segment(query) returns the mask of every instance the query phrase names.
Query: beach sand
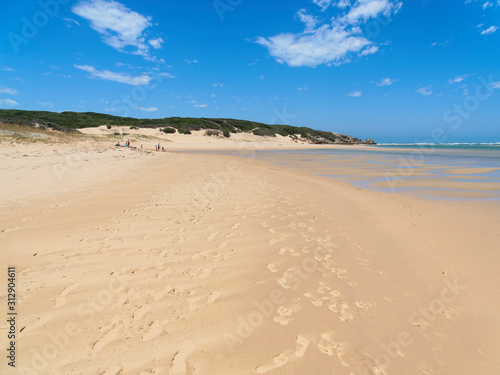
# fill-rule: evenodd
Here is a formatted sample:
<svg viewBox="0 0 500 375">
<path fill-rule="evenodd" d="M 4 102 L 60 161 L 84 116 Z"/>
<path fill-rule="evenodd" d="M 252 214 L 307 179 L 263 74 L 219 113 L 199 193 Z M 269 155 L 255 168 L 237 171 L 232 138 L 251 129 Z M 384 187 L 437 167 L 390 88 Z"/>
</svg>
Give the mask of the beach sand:
<svg viewBox="0 0 500 375">
<path fill-rule="evenodd" d="M 389 194 L 358 188 L 346 182 L 311 175 L 300 168 L 282 168 L 252 157 L 254 144 L 281 147 L 274 143 L 261 144 L 254 138 L 246 141 L 246 157 L 162 152 L 143 152 L 111 147 L 111 143 L 86 139 L 63 143 L 0 144 L 2 182 L 0 232 L 0 263 L 4 268 L 0 303 L 6 307 L 7 265 L 17 267 L 17 369 L 8 368 L 5 357 L 0 362 L 0 373 L 5 374 L 319 374 L 492 374 L 500 374 L 500 270 L 500 212 L 498 202 L 427 200 L 404 194 Z M 173 139 L 168 148 L 189 149 L 195 146 Z M 145 137 L 148 150 L 157 141 Z M 0 324 L 4 336 L 7 317 Z M 190 141 L 207 148 L 207 143 Z"/>
</svg>

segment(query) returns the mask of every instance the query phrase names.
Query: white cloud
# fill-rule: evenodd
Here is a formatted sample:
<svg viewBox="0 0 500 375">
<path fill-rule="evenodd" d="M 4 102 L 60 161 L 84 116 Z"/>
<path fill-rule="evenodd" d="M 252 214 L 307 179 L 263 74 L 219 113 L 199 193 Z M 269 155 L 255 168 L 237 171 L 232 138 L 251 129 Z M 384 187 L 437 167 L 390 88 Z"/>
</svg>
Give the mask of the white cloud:
<svg viewBox="0 0 500 375">
<path fill-rule="evenodd" d="M 360 91 L 356 91 L 349 93 L 348 96 L 353 97 L 358 97 L 362 96 L 362 92 Z"/>
<path fill-rule="evenodd" d="M 5 66 L 1 68 L 3 69 L 1 70 L 5 71 L 9 71 L 13 72 L 15 70 L 9 67 Z"/>
<path fill-rule="evenodd" d="M 416 92 L 422 95 L 427 96 L 431 95 L 433 93 L 432 86 L 431 85 L 417 89 Z"/>
<path fill-rule="evenodd" d="M 395 80 L 387 77 L 381 80 L 382 81 L 375 83 L 380 87 L 385 86 L 389 86 L 394 84 L 397 80 Z"/>
<path fill-rule="evenodd" d="M 349 0 L 339 0 L 333 5 L 339 8 L 345 8 L 350 6 L 351 5 L 351 1 Z"/>
<path fill-rule="evenodd" d="M 85 71 L 91 74 L 91 78 L 95 78 L 112 81 L 123 83 L 136 86 L 143 85 L 147 85 L 153 79 L 148 75 L 132 76 L 127 73 L 122 73 L 112 72 L 108 70 L 98 70 L 92 66 L 86 65 L 73 65 L 77 68 Z"/>
<path fill-rule="evenodd" d="M 134 109 L 136 109 L 147 112 L 153 112 L 158 110 L 160 108 L 154 107 L 137 107 Z"/>
<path fill-rule="evenodd" d="M 308 66 L 313 67 L 323 64 L 330 66 L 351 62 L 353 57 L 369 55 L 377 52 L 379 47 L 362 35 L 361 24 L 382 14 L 389 16 L 398 12 L 403 4 L 397 0 L 358 0 L 352 6 L 350 1 L 312 0 L 317 5 L 324 11 L 331 6 L 347 9 L 336 12 L 337 16 L 322 22 L 313 15 L 306 13 L 304 9 L 300 9 L 297 13 L 298 18 L 305 24 L 303 33 L 283 33 L 269 37 L 258 37 L 255 42 L 267 48 L 270 54 L 280 63 L 285 63 L 292 67 Z"/>
<path fill-rule="evenodd" d="M 90 26 L 100 34 L 105 43 L 122 52 L 126 52 L 125 49 L 132 47 L 132 53 L 148 58 L 150 50 L 145 36 L 145 30 L 152 26 L 151 17 L 146 17 L 126 7 L 122 4 L 113 0 L 87 0 L 79 3 L 71 9 L 73 12 L 81 17 L 90 21 Z M 160 38 L 149 40 L 149 44 L 156 49 L 160 47 L 163 40 Z"/>
<path fill-rule="evenodd" d="M 468 77 L 466 76 L 468 75 L 461 75 L 457 76 L 449 80 L 448 79 L 449 84 L 452 84 L 461 82 Z"/>
<path fill-rule="evenodd" d="M 297 15 L 301 22 L 305 23 L 305 32 L 307 32 L 311 31 L 315 28 L 318 23 L 318 21 L 315 17 L 311 15 L 306 13 L 305 9 L 300 9 L 297 13 Z"/>
<path fill-rule="evenodd" d="M 185 61 L 189 64 L 197 64 L 198 62 L 198 60 L 194 59 L 196 60 L 187 60 Z"/>
<path fill-rule="evenodd" d="M 153 48 L 157 49 L 161 48 L 161 44 L 164 42 L 162 38 L 158 38 L 156 39 L 152 39 L 148 40 L 148 42 Z"/>
<path fill-rule="evenodd" d="M 358 53 L 371 44 L 368 40 L 360 36 L 353 36 L 351 32 L 340 26 L 329 26 L 325 25 L 311 34 L 281 34 L 268 38 L 259 37 L 257 43 L 262 45 L 268 48 L 270 54 L 280 63 L 286 63 L 290 66 L 295 67 L 304 66 L 315 67 L 321 64 L 341 63 L 349 53 Z"/>
<path fill-rule="evenodd" d="M 364 56 L 369 55 L 376 53 L 379 49 L 378 46 L 371 46 L 361 51 L 360 56 Z"/>
<path fill-rule="evenodd" d="M 483 30 L 481 33 L 481 35 L 487 35 L 495 33 L 498 29 L 498 27 L 496 26 L 492 26 L 487 29 Z"/>
<path fill-rule="evenodd" d="M 211 86 L 216 87 L 223 87 L 223 84 L 221 83 L 215 83 Z"/>
<path fill-rule="evenodd" d="M 485 2 L 483 5 L 483 10 L 489 7 L 491 7 L 494 5 L 490 2 Z"/>
<path fill-rule="evenodd" d="M 356 6 L 351 8 L 347 15 L 348 21 L 353 22 L 362 19 L 366 21 L 371 18 L 375 18 L 382 14 L 389 16 L 392 12 L 397 13 L 401 7 L 402 3 L 398 1 L 394 2 L 387 0 L 359 0 L 356 4 Z"/>
<path fill-rule="evenodd" d="M 11 88 L 5 87 L 0 87 L 0 94 L 4 93 L 8 94 L 15 95 L 19 94 L 19 91 L 16 90 Z"/>
<path fill-rule="evenodd" d="M 307 87 L 300 87 L 296 90 L 300 91 L 304 91 L 308 90 Z"/>
<path fill-rule="evenodd" d="M 206 108 L 207 106 L 207 104 L 194 104 L 194 107 L 201 108 Z"/>
<path fill-rule="evenodd" d="M 164 77 L 171 78 L 175 78 L 175 76 L 169 73 L 163 72 L 159 74 L 159 76 Z"/>
<path fill-rule="evenodd" d="M 340 8 L 345 8 L 351 5 L 351 4 L 350 0 L 336 0 L 338 1 L 330 0 L 313 0 L 313 3 L 317 5 L 321 8 L 322 11 L 324 11 L 331 6 L 334 6 Z"/>
<path fill-rule="evenodd" d="M 52 108 L 53 106 L 53 104 L 48 102 L 46 102 L 38 101 L 37 103 L 45 107 L 47 107 Z"/>
<path fill-rule="evenodd" d="M 323 11 L 325 10 L 332 5 L 333 1 L 334 0 L 313 0 L 313 3 L 319 6 Z"/>
<path fill-rule="evenodd" d="M 20 104 L 14 100 L 10 99 L 0 99 L 0 105 L 1 105 L 8 107 L 17 106 Z"/>
<path fill-rule="evenodd" d="M 493 88 L 498 89 L 500 89 L 500 81 L 496 82 L 493 82 L 492 84 Z"/>
<path fill-rule="evenodd" d="M 75 20 L 71 18 L 64 18 L 62 19 L 66 22 L 66 26 L 70 28 L 71 28 L 73 24 L 77 24 L 75 25 L 80 26 L 79 22 L 78 22 Z"/>
</svg>

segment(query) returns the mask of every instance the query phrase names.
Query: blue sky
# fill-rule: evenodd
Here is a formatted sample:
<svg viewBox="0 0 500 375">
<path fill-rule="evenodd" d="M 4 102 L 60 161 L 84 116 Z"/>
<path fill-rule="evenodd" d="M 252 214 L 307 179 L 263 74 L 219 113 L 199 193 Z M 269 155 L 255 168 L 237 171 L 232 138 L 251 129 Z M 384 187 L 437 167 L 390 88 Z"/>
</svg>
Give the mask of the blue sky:
<svg viewBox="0 0 500 375">
<path fill-rule="evenodd" d="M 458 142 L 500 141 L 500 0 L 302 0 L 278 1 L 246 0 L 137 1 L 83 0 L 27 0 L 2 5 L 4 17 L 0 26 L 0 108 L 60 111 L 89 111 L 143 118 L 158 118 L 174 116 L 239 118 L 269 123 L 286 123 L 349 134 L 361 138 L 372 138 L 380 142 L 421 142 L 431 140 Z"/>
</svg>

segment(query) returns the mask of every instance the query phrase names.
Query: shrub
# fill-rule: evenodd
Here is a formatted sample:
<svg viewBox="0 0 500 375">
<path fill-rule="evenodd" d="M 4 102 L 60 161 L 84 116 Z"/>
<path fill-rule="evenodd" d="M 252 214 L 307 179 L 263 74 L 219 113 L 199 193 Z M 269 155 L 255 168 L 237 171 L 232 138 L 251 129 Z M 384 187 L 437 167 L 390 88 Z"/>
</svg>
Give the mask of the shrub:
<svg viewBox="0 0 500 375">
<path fill-rule="evenodd" d="M 121 135 L 121 133 L 119 132 L 114 132 L 114 135 Z"/>
<path fill-rule="evenodd" d="M 220 132 L 217 130 L 208 130 L 205 132 L 205 136 L 220 136 Z"/>
<path fill-rule="evenodd" d="M 260 136 L 265 136 L 276 137 L 276 136 L 270 129 L 262 128 L 257 128 L 259 129 L 255 129 L 251 132 L 255 135 Z"/>
<path fill-rule="evenodd" d="M 111 129 L 111 125 L 106 125 L 107 129 Z"/>
<path fill-rule="evenodd" d="M 187 134 L 187 135 L 191 134 L 191 131 L 190 130 L 182 129 L 178 129 L 178 132 L 181 134 Z"/>
<path fill-rule="evenodd" d="M 163 132 L 168 134 L 169 133 L 171 134 L 176 133 L 176 129 L 168 127 L 161 130 L 163 131 Z"/>
<path fill-rule="evenodd" d="M 229 130 L 225 129 L 223 132 L 223 136 L 227 138 L 231 137 L 230 136 L 230 134 Z"/>
<path fill-rule="evenodd" d="M 130 129 L 133 130 L 138 130 L 138 127 L 136 126 L 131 126 Z"/>
</svg>

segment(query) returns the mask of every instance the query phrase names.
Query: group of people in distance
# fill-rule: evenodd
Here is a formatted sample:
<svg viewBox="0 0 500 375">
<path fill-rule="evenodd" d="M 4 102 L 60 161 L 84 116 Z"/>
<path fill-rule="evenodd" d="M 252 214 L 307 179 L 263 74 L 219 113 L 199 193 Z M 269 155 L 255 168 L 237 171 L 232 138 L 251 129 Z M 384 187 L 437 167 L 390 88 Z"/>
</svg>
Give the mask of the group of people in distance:
<svg viewBox="0 0 500 375">
<path fill-rule="evenodd" d="M 121 145 L 120 142 L 117 142 L 116 147 L 125 147 L 129 148 L 136 149 L 136 147 L 132 147 L 131 144 L 130 140 L 128 139 L 125 143 L 125 145 Z M 160 151 L 165 152 L 165 151 L 164 147 L 160 145 L 160 143 L 159 142 L 156 146 L 155 144 L 155 151 Z M 143 149 L 143 145 L 141 143 L 141 149 Z"/>
</svg>

